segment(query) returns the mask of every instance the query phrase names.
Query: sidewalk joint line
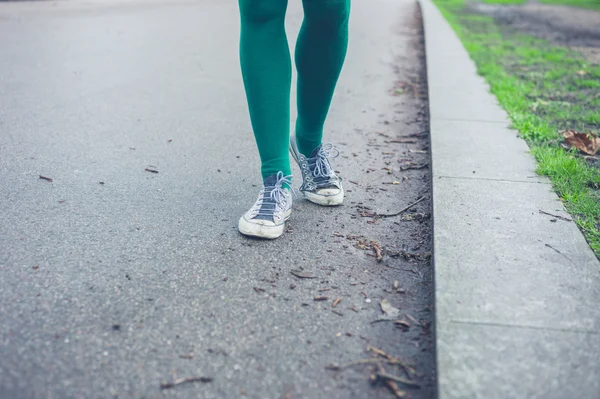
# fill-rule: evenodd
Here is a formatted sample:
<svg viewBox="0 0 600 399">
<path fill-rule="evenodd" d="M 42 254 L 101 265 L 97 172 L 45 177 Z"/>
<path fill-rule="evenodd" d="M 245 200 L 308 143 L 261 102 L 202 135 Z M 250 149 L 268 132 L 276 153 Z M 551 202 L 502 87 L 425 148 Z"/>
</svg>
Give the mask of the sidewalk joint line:
<svg viewBox="0 0 600 399">
<path fill-rule="evenodd" d="M 538 326 L 519 325 L 507 324 L 488 322 L 481 322 L 462 320 L 451 320 L 450 322 L 454 324 L 476 325 L 481 326 L 499 327 L 524 329 L 546 331 L 562 332 L 583 334 L 596 335 L 600 335 L 600 331 L 582 330 L 563 328 L 542 327 Z"/>
<path fill-rule="evenodd" d="M 531 181 L 519 180 L 505 179 L 495 178 L 479 177 L 457 176 L 451 176 L 441 175 L 435 177 L 440 178 L 456 179 L 475 180 L 479 180 L 494 181 L 505 182 L 520 183 L 535 184 L 539 184 L 552 185 L 548 182 L 536 181 Z M 531 178 L 536 177 L 536 175 Z"/>
</svg>

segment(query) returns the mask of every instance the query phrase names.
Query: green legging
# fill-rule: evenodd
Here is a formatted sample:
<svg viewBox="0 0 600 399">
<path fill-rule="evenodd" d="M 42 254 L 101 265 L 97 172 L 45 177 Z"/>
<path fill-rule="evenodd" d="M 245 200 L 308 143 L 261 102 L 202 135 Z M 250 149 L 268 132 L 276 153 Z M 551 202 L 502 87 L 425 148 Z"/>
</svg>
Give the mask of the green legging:
<svg viewBox="0 0 600 399">
<path fill-rule="evenodd" d="M 240 55 L 242 72 L 252 125 L 262 164 L 261 170 L 263 178 L 282 171 L 286 176 L 291 174 L 289 154 L 291 59 L 284 24 L 288 0 L 239 0 L 241 23 Z M 345 58 L 348 41 L 348 21 L 350 10 L 350 0 L 303 0 L 304 19 L 296 45 L 295 56 L 298 79 L 297 95 L 298 117 L 296 123 L 297 142 L 300 152 L 307 156 L 321 144 L 324 124 L 339 75 Z"/>
</svg>

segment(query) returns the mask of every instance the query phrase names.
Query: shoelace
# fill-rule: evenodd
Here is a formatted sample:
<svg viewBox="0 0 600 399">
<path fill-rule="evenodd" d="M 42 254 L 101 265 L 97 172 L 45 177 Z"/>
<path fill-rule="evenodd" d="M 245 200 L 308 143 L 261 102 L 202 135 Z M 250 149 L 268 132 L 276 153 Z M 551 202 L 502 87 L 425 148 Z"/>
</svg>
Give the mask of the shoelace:
<svg viewBox="0 0 600 399">
<path fill-rule="evenodd" d="M 329 185 L 334 174 L 329 159 L 333 159 L 339 156 L 339 150 L 330 143 L 324 143 L 319 150 L 316 155 L 315 166 L 313 171 L 313 175 L 316 179 L 315 182 L 319 188 L 320 187 Z"/>
<path fill-rule="evenodd" d="M 285 207 L 287 199 L 283 185 L 286 184 L 290 189 L 292 195 L 296 195 L 294 191 L 291 187 L 292 181 L 291 182 L 292 175 L 284 176 L 282 172 L 278 172 L 277 177 L 277 181 L 274 186 L 263 187 L 259 194 L 259 198 L 257 203 L 261 203 L 257 216 L 271 216 L 273 212 L 274 212 Z M 269 199 L 275 203 L 273 209 L 266 209 L 262 206 L 265 202 L 265 196 L 269 190 Z"/>
</svg>

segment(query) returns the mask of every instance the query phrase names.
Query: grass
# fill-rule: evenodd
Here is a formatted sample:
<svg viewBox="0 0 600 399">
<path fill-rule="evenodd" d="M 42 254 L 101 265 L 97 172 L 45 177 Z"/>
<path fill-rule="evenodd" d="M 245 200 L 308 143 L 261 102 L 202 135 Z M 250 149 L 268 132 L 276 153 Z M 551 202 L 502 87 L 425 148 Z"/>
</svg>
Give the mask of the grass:
<svg viewBox="0 0 600 399">
<path fill-rule="evenodd" d="M 590 9 L 595 10 L 600 10 L 600 0 L 539 0 L 543 3 L 556 5 L 560 5 L 571 6 Z M 492 4 L 522 4 L 526 3 L 526 0 L 481 0 L 485 3 Z"/>
<path fill-rule="evenodd" d="M 524 4 L 525 2 L 525 0 L 483 0 L 484 3 L 493 4 Z"/>
<path fill-rule="evenodd" d="M 579 54 L 567 48 L 554 46 L 542 40 L 513 32 L 495 23 L 491 17 L 471 13 L 462 0 L 433 0 L 457 33 L 476 64 L 480 74 L 485 77 L 501 105 L 507 112 L 514 126 L 527 141 L 538 164 L 538 173 L 549 177 L 556 191 L 582 231 L 596 255 L 600 258 L 600 165 L 589 164 L 579 153 L 562 149 L 560 131 L 566 129 L 600 133 L 600 66 L 587 63 Z M 499 0 L 486 0 L 491 3 Z M 517 2 L 511 0 L 501 2 Z"/>
<path fill-rule="evenodd" d="M 600 0 L 541 0 L 542 3 L 571 6 L 586 8 L 596 10 L 600 10 Z"/>
</svg>

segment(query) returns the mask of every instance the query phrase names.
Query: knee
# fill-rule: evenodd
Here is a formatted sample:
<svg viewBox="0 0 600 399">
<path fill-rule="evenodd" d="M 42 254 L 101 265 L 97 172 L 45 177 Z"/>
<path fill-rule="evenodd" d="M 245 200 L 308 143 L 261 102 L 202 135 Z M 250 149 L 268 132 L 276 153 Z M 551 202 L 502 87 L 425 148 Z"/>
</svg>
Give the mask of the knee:
<svg viewBox="0 0 600 399">
<path fill-rule="evenodd" d="M 350 0 L 304 0 L 305 19 L 307 23 L 315 24 L 325 30 L 339 30 L 347 25 L 350 13 Z"/>
<path fill-rule="evenodd" d="M 239 0 L 240 15 L 243 22 L 258 24 L 264 24 L 272 21 L 284 19 L 287 6 L 287 0 Z"/>
</svg>

